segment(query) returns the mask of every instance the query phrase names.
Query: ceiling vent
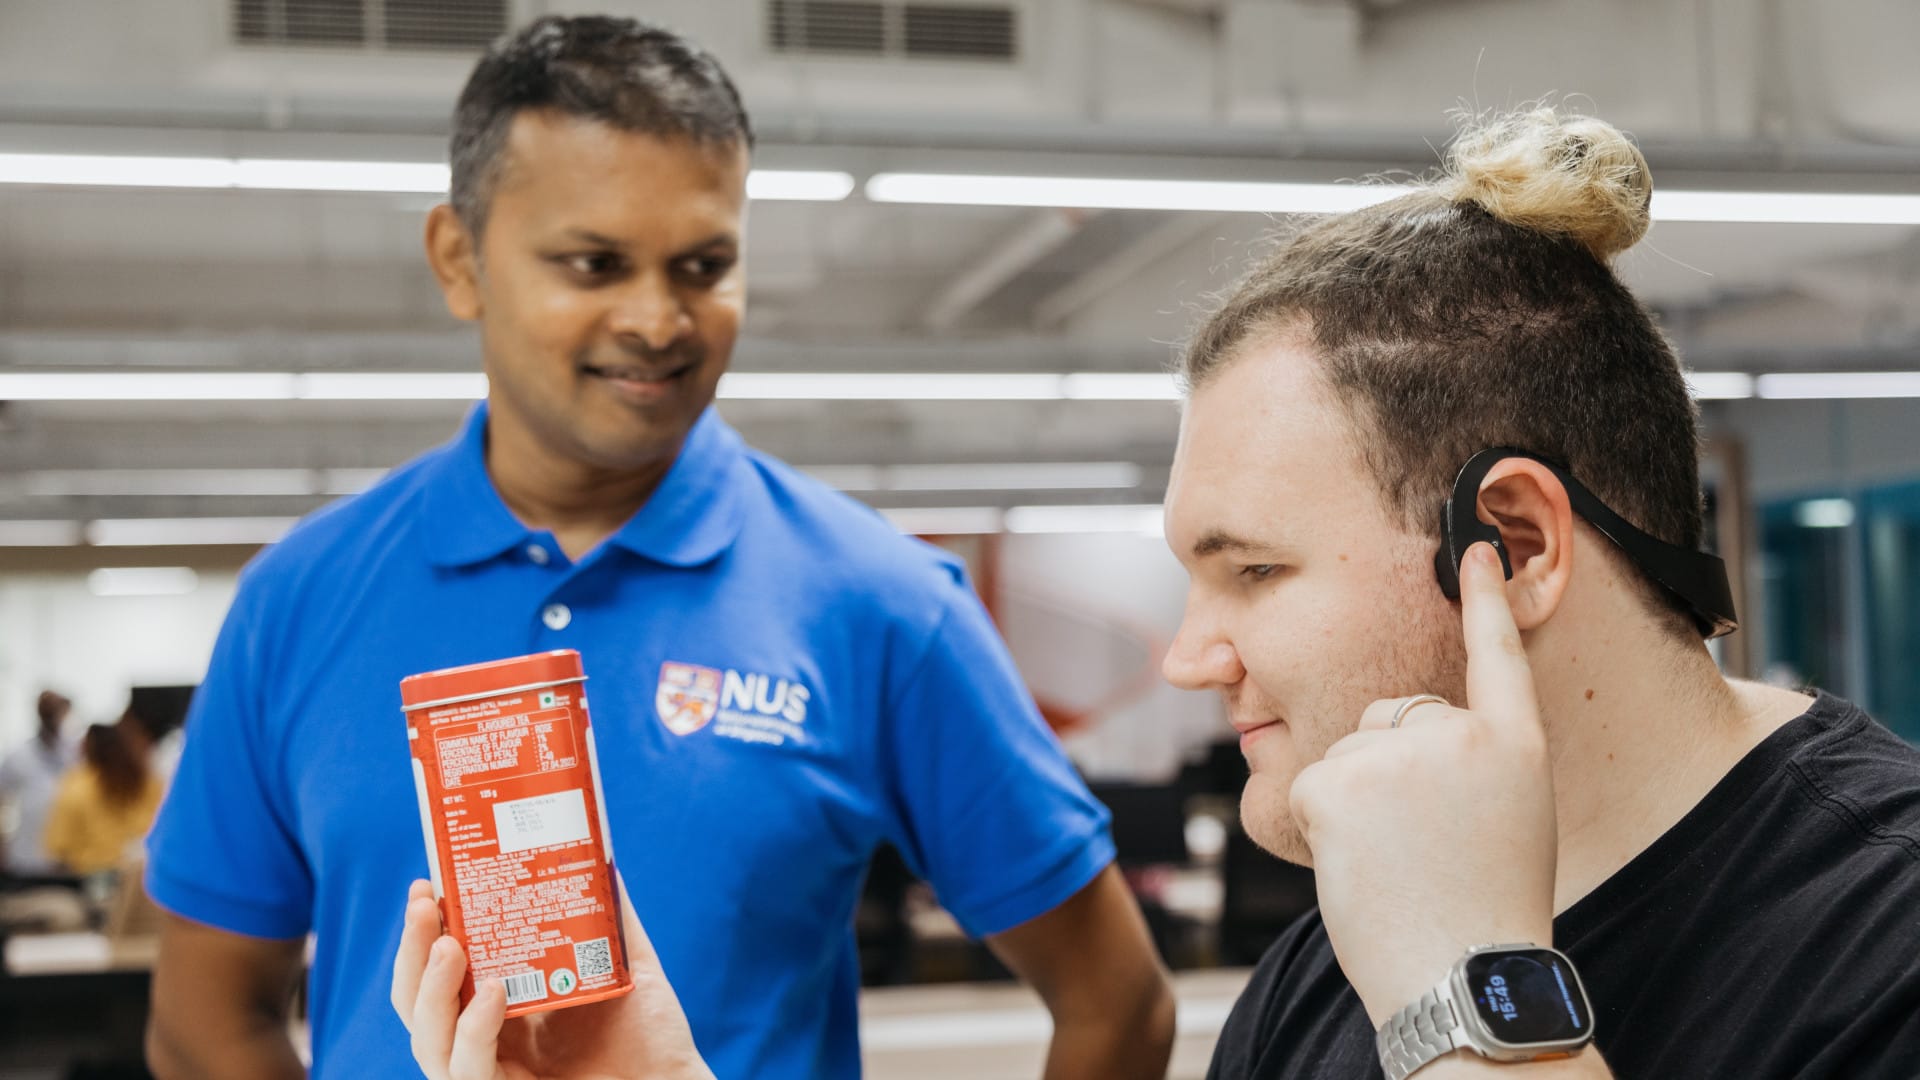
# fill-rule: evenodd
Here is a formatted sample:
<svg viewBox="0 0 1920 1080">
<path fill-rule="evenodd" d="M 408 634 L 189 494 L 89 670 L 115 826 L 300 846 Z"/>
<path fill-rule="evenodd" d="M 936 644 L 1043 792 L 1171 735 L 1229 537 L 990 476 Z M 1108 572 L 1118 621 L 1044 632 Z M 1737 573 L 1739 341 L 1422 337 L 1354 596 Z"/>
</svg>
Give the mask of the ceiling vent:
<svg viewBox="0 0 1920 1080">
<path fill-rule="evenodd" d="M 1010 62 L 1018 56 L 1018 23 L 1013 6 L 979 3 L 934 3 L 911 0 L 767 0 L 767 44 L 775 53 L 819 56 Z"/>
<path fill-rule="evenodd" d="M 233 39 L 243 45 L 349 48 L 367 50 L 481 50 L 508 29 L 510 0 L 233 0 Z"/>
</svg>

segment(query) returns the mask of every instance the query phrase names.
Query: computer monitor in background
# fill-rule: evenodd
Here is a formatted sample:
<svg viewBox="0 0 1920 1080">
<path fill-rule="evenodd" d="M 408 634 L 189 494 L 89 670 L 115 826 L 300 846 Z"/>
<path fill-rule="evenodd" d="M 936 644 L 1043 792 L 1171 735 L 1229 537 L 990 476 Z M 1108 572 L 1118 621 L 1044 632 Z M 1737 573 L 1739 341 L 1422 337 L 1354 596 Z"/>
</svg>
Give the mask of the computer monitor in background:
<svg viewBox="0 0 1920 1080">
<path fill-rule="evenodd" d="M 1217 946 L 1218 961 L 1225 966 L 1248 966 L 1258 963 L 1270 944 L 1318 901 L 1312 870 L 1282 861 L 1259 847 L 1236 822 L 1229 830 L 1221 864 L 1223 891 Z"/>
<path fill-rule="evenodd" d="M 184 726 L 191 699 L 197 687 L 193 685 L 173 685 L 169 686 L 136 686 L 131 689 L 129 708 L 147 721 L 150 729 L 162 735 Z"/>
<path fill-rule="evenodd" d="M 1237 740 L 1231 738 L 1213 742 L 1206 747 L 1202 756 L 1190 760 L 1182 767 L 1179 782 L 1190 794 L 1229 797 L 1237 800 L 1249 776 L 1249 766 Z"/>
<path fill-rule="evenodd" d="M 1189 859 L 1186 837 L 1185 790 L 1176 784 L 1155 785 L 1114 782 L 1089 782 L 1090 791 L 1111 810 L 1113 836 L 1120 865 L 1124 868 L 1186 863 Z"/>
</svg>

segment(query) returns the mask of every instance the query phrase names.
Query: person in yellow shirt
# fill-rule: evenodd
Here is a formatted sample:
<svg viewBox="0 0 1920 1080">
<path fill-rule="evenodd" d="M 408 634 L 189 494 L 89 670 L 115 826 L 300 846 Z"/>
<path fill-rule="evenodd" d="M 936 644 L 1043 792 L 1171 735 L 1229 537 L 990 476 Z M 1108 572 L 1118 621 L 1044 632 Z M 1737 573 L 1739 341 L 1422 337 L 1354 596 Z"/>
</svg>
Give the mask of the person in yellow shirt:
<svg viewBox="0 0 1920 1080">
<path fill-rule="evenodd" d="M 50 813 L 44 840 L 48 855 L 76 874 L 85 875 L 115 868 L 131 846 L 144 837 L 151 826 L 161 800 L 162 786 L 119 728 L 98 723 L 89 728 L 83 741 L 81 761 L 63 776 Z"/>
</svg>

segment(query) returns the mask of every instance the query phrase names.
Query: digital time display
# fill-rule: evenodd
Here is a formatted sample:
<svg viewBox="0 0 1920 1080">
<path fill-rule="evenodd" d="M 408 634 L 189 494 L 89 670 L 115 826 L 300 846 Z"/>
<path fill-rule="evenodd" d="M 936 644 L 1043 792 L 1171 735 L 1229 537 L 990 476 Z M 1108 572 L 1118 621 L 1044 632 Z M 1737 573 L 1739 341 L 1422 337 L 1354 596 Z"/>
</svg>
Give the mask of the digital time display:
<svg viewBox="0 0 1920 1080">
<path fill-rule="evenodd" d="M 1551 951 L 1526 949 L 1469 957 L 1464 972 L 1476 1011 L 1495 1038 L 1508 1043 L 1536 1043 L 1578 1039 L 1588 1034 L 1591 1022 L 1578 981 L 1563 958 Z"/>
</svg>

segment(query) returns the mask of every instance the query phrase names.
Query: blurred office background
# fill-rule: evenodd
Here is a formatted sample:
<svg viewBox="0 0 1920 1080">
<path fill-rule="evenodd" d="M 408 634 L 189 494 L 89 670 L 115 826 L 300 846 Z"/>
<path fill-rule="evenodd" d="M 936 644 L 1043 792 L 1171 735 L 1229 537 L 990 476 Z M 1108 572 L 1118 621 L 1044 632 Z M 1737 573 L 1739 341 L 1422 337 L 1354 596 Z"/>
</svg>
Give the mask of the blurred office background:
<svg viewBox="0 0 1920 1080">
<path fill-rule="evenodd" d="M 1311 896 L 1311 880 L 1259 854 L 1236 826 L 1244 766 L 1214 699 L 1170 690 L 1156 676 L 1186 584 L 1157 531 L 1178 416 L 1169 347 L 1289 213 L 1313 209 L 1327 182 L 1430 169 L 1453 108 L 1503 108 L 1556 92 L 1635 134 L 1660 188 L 1654 232 L 1620 265 L 1681 347 L 1703 405 L 1714 546 L 1732 563 L 1744 626 L 1718 653 L 1730 672 L 1833 689 L 1920 739 L 1920 72 L 1920 7 L 1892 0 L 660 0 L 0 0 L 0 757 L 33 738 L 41 690 L 70 697 L 67 734 L 132 713 L 164 743 L 203 667 L 241 564 L 299 517 L 448 436 L 483 387 L 472 332 L 448 319 L 419 253 L 422 212 L 436 201 L 450 104 L 484 42 L 537 14 L 596 10 L 655 18 L 692 34 L 719 54 L 741 86 L 760 134 L 749 239 L 750 315 L 720 409 L 747 437 L 965 556 L 1048 717 L 1114 814 L 1123 863 L 1179 980 L 1183 1016 L 1173 1075 L 1198 1076 L 1246 966 Z M 86 1075 L 136 1060 L 152 919 L 124 878 L 54 869 L 0 883 L 0 1080 Z M 883 852 L 860 916 L 871 1076 L 1037 1076 L 1046 1018 Z M 23 827 L 18 806 L 0 806 L 0 833 Z"/>
</svg>

